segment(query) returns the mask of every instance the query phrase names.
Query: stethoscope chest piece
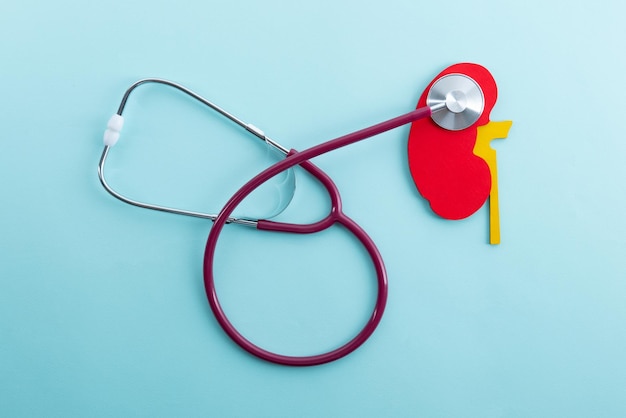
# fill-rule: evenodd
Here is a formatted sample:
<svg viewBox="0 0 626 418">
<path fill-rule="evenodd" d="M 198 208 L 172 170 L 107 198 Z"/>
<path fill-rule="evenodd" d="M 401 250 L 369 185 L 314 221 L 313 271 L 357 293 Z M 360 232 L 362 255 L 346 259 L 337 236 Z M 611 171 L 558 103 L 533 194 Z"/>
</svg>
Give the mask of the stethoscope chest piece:
<svg viewBox="0 0 626 418">
<path fill-rule="evenodd" d="M 473 79 L 468 76 L 460 74 L 450 74 L 439 79 L 431 86 L 427 98 L 427 105 L 433 109 L 432 120 L 444 129 L 456 131 L 467 128 L 475 123 L 480 117 L 484 108 L 484 95 L 479 85 Z"/>
</svg>

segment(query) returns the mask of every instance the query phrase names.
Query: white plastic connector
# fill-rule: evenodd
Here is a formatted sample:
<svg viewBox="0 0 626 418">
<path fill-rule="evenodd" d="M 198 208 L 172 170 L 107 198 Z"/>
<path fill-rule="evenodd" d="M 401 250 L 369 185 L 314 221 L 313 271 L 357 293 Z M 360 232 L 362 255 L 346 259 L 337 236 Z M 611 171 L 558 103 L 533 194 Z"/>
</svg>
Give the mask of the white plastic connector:
<svg viewBox="0 0 626 418">
<path fill-rule="evenodd" d="M 121 130 L 124 123 L 124 119 L 121 115 L 115 114 L 109 119 L 104 135 L 104 145 L 110 147 L 116 144 L 119 138 Z"/>
</svg>

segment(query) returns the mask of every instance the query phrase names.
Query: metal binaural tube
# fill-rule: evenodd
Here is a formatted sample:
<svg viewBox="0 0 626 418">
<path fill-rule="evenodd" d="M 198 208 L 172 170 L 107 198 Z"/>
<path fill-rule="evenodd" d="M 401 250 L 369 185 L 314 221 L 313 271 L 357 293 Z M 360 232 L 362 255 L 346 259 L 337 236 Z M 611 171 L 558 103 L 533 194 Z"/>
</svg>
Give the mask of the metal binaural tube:
<svg viewBox="0 0 626 418">
<path fill-rule="evenodd" d="M 118 108 L 117 113 L 122 121 L 120 125 L 114 130 L 118 137 L 123 122 L 123 118 L 121 118 L 131 93 L 138 87 L 145 84 L 152 83 L 165 85 L 176 89 L 188 95 L 246 130 L 269 145 L 276 151 L 284 156 L 290 151 L 270 138 L 266 136 L 262 130 L 251 124 L 245 122 L 203 97 L 191 90 L 177 83 L 168 80 L 157 78 L 146 78 L 138 81 L 131 85 L 125 92 Z M 213 220 L 218 216 L 213 214 L 181 209 L 138 201 L 123 195 L 111 187 L 106 180 L 105 173 L 105 167 L 107 158 L 111 147 L 117 140 L 115 137 L 114 140 L 105 143 L 98 166 L 98 175 L 101 183 L 105 190 L 116 198 L 128 204 L 142 208 L 182 215 Z M 227 223 L 233 223 L 256 227 L 257 223 L 255 220 L 237 217 L 232 217 L 228 219 Z"/>
<path fill-rule="evenodd" d="M 122 115 L 130 94 L 138 87 L 143 84 L 152 83 L 167 85 L 176 89 L 190 96 L 246 130 L 267 143 L 286 156 L 289 150 L 265 135 L 263 131 L 251 124 L 247 123 L 191 90 L 177 83 L 168 80 L 157 78 L 146 78 L 136 82 L 127 89 L 123 97 L 117 112 L 118 115 Z"/>
</svg>

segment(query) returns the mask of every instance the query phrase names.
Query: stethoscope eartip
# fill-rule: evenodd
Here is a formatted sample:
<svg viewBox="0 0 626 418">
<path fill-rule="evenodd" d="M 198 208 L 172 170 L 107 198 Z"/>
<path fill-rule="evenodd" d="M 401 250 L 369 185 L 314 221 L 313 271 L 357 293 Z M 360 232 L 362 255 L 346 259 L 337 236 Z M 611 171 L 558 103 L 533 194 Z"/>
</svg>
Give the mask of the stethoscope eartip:
<svg viewBox="0 0 626 418">
<path fill-rule="evenodd" d="M 484 108 L 484 96 L 482 90 L 476 81 L 464 74 L 449 74 L 437 80 L 431 87 L 428 93 L 427 100 L 427 104 L 432 110 L 432 120 L 444 129 L 455 131 L 461 130 L 467 128 L 475 123 L 480 117 Z"/>
</svg>

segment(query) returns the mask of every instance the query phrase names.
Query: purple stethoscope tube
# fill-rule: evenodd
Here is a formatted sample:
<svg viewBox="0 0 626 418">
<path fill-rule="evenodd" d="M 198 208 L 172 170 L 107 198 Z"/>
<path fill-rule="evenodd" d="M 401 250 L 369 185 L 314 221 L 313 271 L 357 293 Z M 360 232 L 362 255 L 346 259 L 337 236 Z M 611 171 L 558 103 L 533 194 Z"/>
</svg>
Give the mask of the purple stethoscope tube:
<svg viewBox="0 0 626 418">
<path fill-rule="evenodd" d="M 246 351 L 266 361 L 289 366 L 313 366 L 335 361 L 353 352 L 369 338 L 381 320 L 386 305 L 388 290 L 387 276 L 382 258 L 373 241 L 361 227 L 343 213 L 341 199 L 338 189 L 329 176 L 308 160 L 323 154 L 368 138 L 411 122 L 431 116 L 431 107 L 424 107 L 395 118 L 312 147 L 300 152 L 291 150 L 285 159 L 277 163 L 255 176 L 232 196 L 219 213 L 209 234 L 204 255 L 204 277 L 205 289 L 210 306 L 218 322 L 230 338 Z M 216 292 L 213 269 L 216 247 L 220 233 L 235 209 L 248 195 L 270 178 L 298 164 L 320 181 L 327 191 L 331 200 L 330 212 L 325 218 L 317 222 L 308 224 L 297 224 L 258 220 L 256 227 L 260 230 L 305 234 L 320 232 L 336 224 L 341 225 L 356 237 L 367 251 L 373 263 L 377 277 L 378 294 L 373 312 L 366 324 L 358 334 L 344 345 L 327 353 L 310 356 L 287 356 L 270 352 L 259 347 L 243 337 L 229 321 L 220 305 Z"/>
<path fill-rule="evenodd" d="M 462 113 L 454 114 L 445 109 L 451 97 L 445 95 L 426 106 L 397 117 L 309 148 L 300 152 L 293 150 L 289 151 L 265 136 L 259 129 L 242 121 L 189 89 L 168 80 L 151 78 L 137 81 L 125 93 L 117 112 L 109 120 L 104 136 L 104 147 L 98 167 L 99 178 L 104 188 L 112 195 L 123 202 L 143 208 L 213 220 L 214 224 L 207 239 L 203 264 L 205 291 L 211 308 L 218 322 L 230 338 L 245 350 L 266 361 L 289 366 L 312 366 L 327 363 L 342 358 L 362 345 L 372 334 L 381 320 L 387 302 L 388 286 L 386 272 L 382 258 L 374 243 L 364 230 L 343 212 L 341 198 L 337 187 L 327 174 L 309 161 L 323 154 L 429 116 L 440 111 L 449 112 L 444 116 L 456 123 L 455 117 L 460 116 L 467 123 L 474 123 Z M 344 345 L 326 353 L 309 356 L 289 356 L 272 353 L 257 346 L 241 335 L 229 321 L 220 304 L 216 291 L 213 270 L 216 246 L 221 232 L 226 223 L 237 223 L 255 227 L 259 230 L 303 234 L 320 232 L 336 224 L 342 226 L 358 239 L 370 256 L 377 276 L 377 299 L 371 316 L 359 333 Z M 176 89 L 190 96 L 286 154 L 285 158 L 255 176 L 231 197 L 219 213 L 215 215 L 155 205 L 128 198 L 112 188 L 105 179 L 104 170 L 108 154 L 119 138 L 124 122 L 122 114 L 130 94 L 138 87 L 148 83 L 162 84 Z M 325 187 L 330 197 L 331 205 L 328 215 L 320 221 L 307 224 L 296 224 L 261 220 L 253 221 L 246 219 L 231 217 L 234 210 L 253 191 L 276 175 L 297 165 L 301 166 Z M 462 79 L 467 77 L 458 75 Z"/>
</svg>

